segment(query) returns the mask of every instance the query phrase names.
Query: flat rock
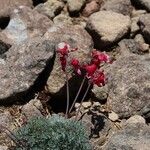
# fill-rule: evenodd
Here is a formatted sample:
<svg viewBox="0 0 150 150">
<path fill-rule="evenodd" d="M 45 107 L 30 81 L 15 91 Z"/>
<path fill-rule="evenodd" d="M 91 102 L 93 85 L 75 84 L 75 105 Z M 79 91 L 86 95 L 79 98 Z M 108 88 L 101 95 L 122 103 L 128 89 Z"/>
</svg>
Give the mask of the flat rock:
<svg viewBox="0 0 150 150">
<path fill-rule="evenodd" d="M 149 54 L 145 55 L 133 55 L 126 53 L 127 54 L 121 56 L 118 60 L 113 63 L 108 71 L 108 87 L 109 91 L 108 102 L 110 105 L 113 111 L 117 113 L 121 118 L 126 118 L 136 114 L 143 115 L 148 115 L 150 110 L 150 81 L 150 56 Z"/>
<path fill-rule="evenodd" d="M 150 13 L 147 14 L 143 15 L 142 15 L 139 20 L 140 29 L 142 30 L 142 33 L 146 41 L 150 44 L 150 37 L 149 39 L 150 35 Z"/>
<path fill-rule="evenodd" d="M 16 8 L 20 6 L 24 6 L 33 7 L 33 3 L 32 0 L 7 0 L 3 1 L 5 0 L 0 0 L 0 18 L 5 17 L 6 17 L 10 16 L 11 12 L 12 11 Z"/>
<path fill-rule="evenodd" d="M 48 1 L 42 4 L 37 5 L 35 9 L 36 10 L 40 13 L 45 15 L 52 19 L 53 18 L 60 13 L 64 6 L 64 3 L 60 1 L 56 0 L 48 0 Z"/>
<path fill-rule="evenodd" d="M 96 48 L 100 49 L 110 45 L 116 42 L 122 38 L 125 34 L 127 34 L 130 27 L 130 20 L 129 16 L 125 16 L 121 14 L 115 12 L 107 11 L 100 11 L 95 13 L 90 16 L 87 22 L 87 27 L 86 27 L 89 32 L 93 38 Z"/>
<path fill-rule="evenodd" d="M 41 14 L 36 11 L 24 6 L 21 6 L 17 9 L 15 9 L 11 16 L 10 22 L 9 23 L 7 27 L 2 32 L 9 40 L 11 45 L 12 44 L 19 44 L 24 41 L 31 38 L 35 37 L 42 36 L 53 23 L 52 22 L 49 18 Z"/>
<path fill-rule="evenodd" d="M 5 58 L 0 60 L 0 100 L 1 104 L 6 103 L 17 101 L 22 101 L 29 98 L 35 92 L 41 87 L 43 83 L 44 85 L 46 81 L 50 72 L 50 68 L 51 68 L 53 63 L 52 60 L 54 52 L 55 46 L 54 44 L 47 40 L 40 38 L 36 38 L 31 40 L 29 40 L 19 45 L 15 45 L 10 48 L 5 54 Z"/>
<path fill-rule="evenodd" d="M 102 149 L 105 150 L 149 150 L 150 144 L 150 127 L 144 124 L 133 124 L 131 125 L 126 127 L 122 130 L 119 131 L 115 133 L 109 138 L 107 143 L 106 143 Z"/>
<path fill-rule="evenodd" d="M 103 6 L 102 5 L 101 10 L 111 11 L 123 14 L 124 15 L 129 15 L 129 17 L 132 11 L 132 7 L 131 2 L 130 0 L 105 0 Z"/>
</svg>

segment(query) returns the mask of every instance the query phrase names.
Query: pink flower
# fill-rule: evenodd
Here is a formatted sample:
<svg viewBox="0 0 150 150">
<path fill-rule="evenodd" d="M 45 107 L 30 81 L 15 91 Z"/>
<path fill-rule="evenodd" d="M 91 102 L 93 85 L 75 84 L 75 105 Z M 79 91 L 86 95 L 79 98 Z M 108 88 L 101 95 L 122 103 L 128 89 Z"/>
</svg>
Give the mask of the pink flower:
<svg viewBox="0 0 150 150">
<path fill-rule="evenodd" d="M 74 58 L 71 60 L 71 64 L 76 72 L 77 72 L 77 74 L 81 75 L 80 65 L 78 60 Z"/>
<path fill-rule="evenodd" d="M 57 52 L 62 55 L 65 56 L 63 55 L 68 55 L 70 46 L 66 43 L 64 42 L 62 42 L 58 44 L 58 47 Z"/>
<path fill-rule="evenodd" d="M 98 86 L 104 86 L 105 84 L 106 79 L 104 73 L 101 71 L 99 71 L 95 73 L 91 80 L 93 84 L 96 84 Z"/>
<path fill-rule="evenodd" d="M 85 65 L 84 68 L 85 69 L 87 74 L 87 78 L 91 78 L 97 69 L 97 65 L 95 64 L 91 64 L 89 65 Z"/>
</svg>

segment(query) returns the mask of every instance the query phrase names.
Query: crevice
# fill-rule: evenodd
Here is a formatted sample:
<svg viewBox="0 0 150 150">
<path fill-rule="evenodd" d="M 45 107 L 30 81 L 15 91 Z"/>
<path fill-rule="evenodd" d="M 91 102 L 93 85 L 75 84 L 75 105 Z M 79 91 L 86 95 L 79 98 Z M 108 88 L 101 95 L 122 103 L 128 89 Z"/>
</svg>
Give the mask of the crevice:
<svg viewBox="0 0 150 150">
<path fill-rule="evenodd" d="M 1 17 L 0 20 L 0 29 L 4 30 L 8 25 L 10 21 L 10 17 Z"/>
<path fill-rule="evenodd" d="M 48 0 L 31 0 L 33 1 L 33 5 L 36 6 L 42 3 L 44 3 Z"/>
</svg>

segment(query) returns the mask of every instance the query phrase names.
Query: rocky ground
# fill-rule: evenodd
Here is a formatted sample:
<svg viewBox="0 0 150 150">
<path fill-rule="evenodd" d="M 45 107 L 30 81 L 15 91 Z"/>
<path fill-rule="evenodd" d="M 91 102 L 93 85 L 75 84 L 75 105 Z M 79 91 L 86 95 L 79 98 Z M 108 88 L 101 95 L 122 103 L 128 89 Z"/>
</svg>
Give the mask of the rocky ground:
<svg viewBox="0 0 150 150">
<path fill-rule="evenodd" d="M 13 131 L 19 127 L 28 119 L 34 116 L 47 116 L 53 113 L 62 113 L 66 105 L 65 84 L 64 77 L 59 64 L 57 56 L 55 54 L 55 48 L 58 43 L 65 41 L 73 47 L 78 47 L 78 51 L 74 52 L 73 56 L 77 56 L 79 60 L 86 61 L 89 59 L 89 54 L 93 48 L 108 52 L 108 53 L 114 60 L 112 64 L 105 66 L 108 79 L 108 84 L 101 88 L 94 86 L 89 94 L 87 101 L 83 103 L 82 112 L 82 122 L 86 125 L 90 138 L 94 150 L 149 150 L 150 144 L 150 53 L 150 0 L 46 0 L 0 0 L 0 124 Z M 0 132 L 0 150 L 7 150 L 14 144 L 4 132 Z M 71 99 L 73 99 L 81 83 L 80 79 L 70 77 L 70 83 Z M 79 103 L 76 103 L 75 107 L 78 108 Z"/>
</svg>

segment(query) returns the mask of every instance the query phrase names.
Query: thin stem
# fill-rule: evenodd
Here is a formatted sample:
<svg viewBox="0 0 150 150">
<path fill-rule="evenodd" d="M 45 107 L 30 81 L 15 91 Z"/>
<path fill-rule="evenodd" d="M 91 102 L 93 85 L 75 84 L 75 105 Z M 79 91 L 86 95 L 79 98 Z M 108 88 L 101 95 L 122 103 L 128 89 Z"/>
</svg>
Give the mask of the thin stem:
<svg viewBox="0 0 150 150">
<path fill-rule="evenodd" d="M 69 114 L 71 112 L 73 108 L 78 97 L 84 84 L 86 77 L 84 77 L 81 84 L 76 96 L 72 104 L 70 109 L 69 110 Z"/>
<path fill-rule="evenodd" d="M 75 120 L 77 120 L 78 115 L 81 108 L 83 102 L 91 86 L 91 83 L 89 83 L 87 88 L 82 99 L 79 107 L 77 112 Z"/>
<path fill-rule="evenodd" d="M 67 118 L 68 117 L 69 105 L 69 86 L 68 77 L 68 73 L 66 71 L 65 76 L 66 74 L 66 79 L 67 93 L 67 101 L 66 112 L 65 117 Z"/>
</svg>

